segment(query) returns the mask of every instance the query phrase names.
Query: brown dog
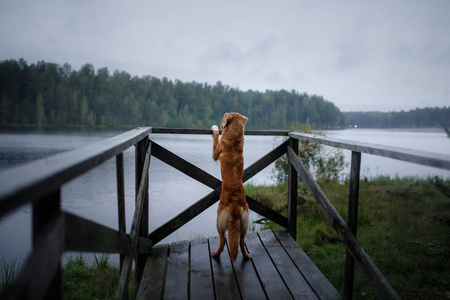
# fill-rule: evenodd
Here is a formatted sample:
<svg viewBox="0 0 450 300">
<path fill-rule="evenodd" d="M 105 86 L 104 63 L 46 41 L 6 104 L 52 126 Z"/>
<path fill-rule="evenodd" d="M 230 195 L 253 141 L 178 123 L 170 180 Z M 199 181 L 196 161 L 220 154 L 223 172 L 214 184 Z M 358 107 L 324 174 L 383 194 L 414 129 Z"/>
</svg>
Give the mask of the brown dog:
<svg viewBox="0 0 450 300">
<path fill-rule="evenodd" d="M 244 261 L 252 258 L 246 251 L 244 245 L 244 240 L 248 229 L 249 217 L 248 206 L 242 180 L 243 176 L 243 164 L 244 124 L 247 122 L 248 118 L 237 113 L 226 113 L 221 124 L 222 136 L 219 143 L 219 132 L 216 125 L 212 126 L 213 134 L 213 158 L 216 162 L 220 158 L 221 165 L 222 187 L 221 195 L 217 213 L 217 229 L 220 236 L 220 245 L 217 251 L 213 252 L 212 256 L 216 258 L 220 256 L 226 242 L 225 233 L 228 228 L 229 236 L 230 256 L 233 261 L 237 260 L 239 242 Z"/>
</svg>

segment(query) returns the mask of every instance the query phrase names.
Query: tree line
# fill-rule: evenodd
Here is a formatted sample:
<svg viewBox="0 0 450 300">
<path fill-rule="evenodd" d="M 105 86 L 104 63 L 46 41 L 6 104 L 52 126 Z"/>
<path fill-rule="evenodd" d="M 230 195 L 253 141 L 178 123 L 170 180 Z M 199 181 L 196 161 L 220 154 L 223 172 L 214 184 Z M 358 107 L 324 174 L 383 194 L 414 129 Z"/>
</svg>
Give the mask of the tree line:
<svg viewBox="0 0 450 300">
<path fill-rule="evenodd" d="M 416 108 L 415 110 L 395 112 L 379 112 L 375 111 L 369 112 L 345 112 L 343 113 L 346 119 L 348 126 L 354 127 L 355 125 L 359 128 L 424 128 L 441 127 L 443 123 L 444 125 L 450 124 L 450 107 L 436 108 L 427 107 L 422 109 Z"/>
<path fill-rule="evenodd" d="M 126 126 L 153 126 L 191 128 L 207 128 L 219 122 L 225 112 L 237 111 L 250 118 L 246 128 L 263 129 L 287 129 L 307 122 L 321 128 L 332 128 L 345 126 L 345 117 L 333 103 L 320 96 L 283 90 L 279 91 L 241 91 L 218 82 L 214 85 L 205 83 L 174 81 L 164 78 L 160 79 L 151 76 L 135 77 L 123 71 L 115 71 L 111 74 L 107 68 L 95 69 L 92 64 L 86 64 L 76 71 L 67 63 L 62 65 L 42 61 L 29 65 L 24 59 L 17 60 L 7 60 L 0 62 L 0 125 L 6 126 L 10 125 L 87 126 L 119 127 Z"/>
<path fill-rule="evenodd" d="M 331 102 L 326 100 L 321 96 L 284 90 L 276 91 L 244 91 L 224 85 L 220 81 L 213 85 L 205 83 L 174 81 L 164 78 L 160 79 L 152 76 L 134 77 L 124 71 L 117 70 L 112 73 L 106 68 L 95 69 L 92 64 L 86 64 L 76 71 L 67 63 L 62 65 L 41 61 L 29 65 L 24 59 L 0 61 L 0 126 L 65 126 L 110 127 L 150 126 L 189 128 L 208 128 L 212 124 L 220 122 L 224 112 L 237 111 L 251 118 L 246 127 L 253 129 L 283 129 L 298 128 L 302 124 L 311 124 L 316 129 L 343 128 L 356 125 L 361 128 L 437 127 L 450 123 L 450 107 L 417 109 L 406 112 L 342 112 Z"/>
</svg>

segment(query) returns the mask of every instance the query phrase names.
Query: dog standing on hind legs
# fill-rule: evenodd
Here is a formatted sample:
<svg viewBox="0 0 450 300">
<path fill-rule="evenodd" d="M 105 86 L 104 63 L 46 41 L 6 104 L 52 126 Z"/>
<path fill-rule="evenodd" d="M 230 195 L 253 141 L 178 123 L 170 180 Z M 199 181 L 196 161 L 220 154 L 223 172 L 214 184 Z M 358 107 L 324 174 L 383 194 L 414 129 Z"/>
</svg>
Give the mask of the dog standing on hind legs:
<svg viewBox="0 0 450 300">
<path fill-rule="evenodd" d="M 244 133 L 244 126 L 248 118 L 237 113 L 226 113 L 221 124 L 222 136 L 219 142 L 219 131 L 216 125 L 212 126 L 213 136 L 213 158 L 215 161 L 220 160 L 221 167 L 222 185 L 221 195 L 217 212 L 217 228 L 220 238 L 220 245 L 216 252 L 212 252 L 212 257 L 218 258 L 224 249 L 226 240 L 225 233 L 228 229 L 230 256 L 233 261 L 236 261 L 238 254 L 238 247 L 240 246 L 243 259 L 247 260 L 252 257 L 246 252 L 244 244 L 249 222 L 249 215 L 248 206 L 242 180 L 243 174 L 243 155 Z"/>
</svg>

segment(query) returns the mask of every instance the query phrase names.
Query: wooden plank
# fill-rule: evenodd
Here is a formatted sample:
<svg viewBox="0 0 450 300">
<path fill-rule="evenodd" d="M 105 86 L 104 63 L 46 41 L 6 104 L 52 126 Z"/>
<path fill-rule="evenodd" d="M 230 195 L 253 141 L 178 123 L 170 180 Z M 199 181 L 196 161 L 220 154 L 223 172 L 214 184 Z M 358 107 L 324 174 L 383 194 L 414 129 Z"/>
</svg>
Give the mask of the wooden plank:
<svg viewBox="0 0 450 300">
<path fill-rule="evenodd" d="M 340 237 L 353 257 L 358 263 L 367 279 L 372 286 L 379 297 L 385 299 L 399 299 L 399 297 L 370 257 L 350 230 L 340 215 L 325 195 L 320 187 L 315 181 L 292 150 L 289 147 L 288 151 L 288 155 L 291 162 L 298 172 L 300 176 L 334 228 Z"/>
<path fill-rule="evenodd" d="M 189 293 L 188 277 L 189 265 L 189 241 L 183 241 L 181 242 L 177 242 L 170 245 L 170 249 L 168 262 L 164 296 L 165 299 L 188 299 Z"/>
<path fill-rule="evenodd" d="M 124 253 L 128 243 L 128 239 L 127 234 L 107 227 L 72 214 L 65 211 L 66 221 L 66 229 L 65 250 L 72 251 L 106 253 Z"/>
<path fill-rule="evenodd" d="M 284 154 L 286 153 L 286 151 L 289 141 L 287 140 L 274 149 L 263 157 L 244 170 L 243 178 L 243 182 L 245 182 L 251 178 L 265 168 L 275 161 Z"/>
<path fill-rule="evenodd" d="M 250 209 L 262 216 L 286 228 L 287 228 L 288 222 L 287 218 L 273 210 L 262 204 L 256 200 L 246 195 L 246 200 L 248 204 Z"/>
<path fill-rule="evenodd" d="M 123 266 L 121 272 L 117 294 L 115 299 L 128 299 L 128 288 L 132 265 L 133 259 L 135 255 L 138 241 L 139 228 L 141 223 L 142 210 L 144 206 L 144 192 L 148 187 L 148 173 L 150 164 L 151 152 L 151 145 L 149 145 L 147 151 L 143 171 L 144 176 L 142 178 L 137 195 L 137 202 L 134 214 L 133 220 L 130 231 L 130 246 L 127 250 L 125 254 Z"/>
<path fill-rule="evenodd" d="M 32 218 L 33 228 L 32 226 L 33 243 L 34 249 L 37 241 L 42 239 L 42 234 L 47 234 L 50 219 L 51 220 L 57 218 L 61 215 L 61 189 L 52 192 L 43 198 L 33 203 Z M 62 297 L 61 282 L 62 277 L 61 272 L 61 265 L 60 262 L 54 275 L 51 283 L 45 296 L 46 298 L 59 299 Z"/>
<path fill-rule="evenodd" d="M 136 299 L 163 299 L 164 291 L 163 289 L 166 271 L 167 260 L 168 250 L 168 246 L 167 245 L 163 246 L 159 246 L 152 249 L 152 253 L 148 256 L 145 268 L 139 288 L 137 294 Z"/>
<path fill-rule="evenodd" d="M 252 256 L 252 262 L 254 266 L 260 280 L 264 288 L 266 294 L 269 299 L 292 299 L 292 297 L 283 281 L 280 277 L 268 254 L 266 250 L 262 244 L 256 232 L 248 232 L 246 239 L 246 245 L 249 251 Z"/>
<path fill-rule="evenodd" d="M 225 249 L 224 250 L 219 258 L 212 258 L 211 261 L 212 268 L 214 280 L 215 294 L 217 300 L 227 299 L 232 300 L 239 299 L 241 298 L 238 285 L 236 281 L 232 264 L 229 256 L 229 252 Z M 219 246 L 220 242 L 218 235 L 217 237 L 209 238 L 210 248 L 211 251 L 216 251 Z"/>
<path fill-rule="evenodd" d="M 220 197 L 221 191 L 221 187 L 219 187 L 192 205 L 164 224 L 159 227 L 149 234 L 149 239 L 151 239 L 153 244 L 156 244 L 169 235 L 194 218 L 218 201 Z"/>
<path fill-rule="evenodd" d="M 293 263 L 271 230 L 266 230 L 258 233 L 262 242 L 275 266 L 294 299 L 318 299 L 314 292 L 302 275 Z"/>
<path fill-rule="evenodd" d="M 126 223 L 125 200 L 125 191 L 124 176 L 123 153 L 121 153 L 116 156 L 116 173 L 117 185 L 118 207 L 118 228 L 120 232 L 126 233 Z M 120 255 L 120 269 L 123 265 L 124 255 L 122 252 Z"/>
<path fill-rule="evenodd" d="M 297 132 L 290 132 L 288 136 L 308 141 L 348 150 L 370 154 L 394 159 L 414 163 L 438 168 L 443 169 L 450 170 L 450 155 L 409 149 L 405 148 L 388 146 L 375 144 L 344 140 L 332 138 Z"/>
<path fill-rule="evenodd" d="M 22 205 L 40 198 L 56 190 L 65 183 L 75 178 L 120 153 L 140 140 L 149 135 L 151 128 L 138 128 L 112 138 L 84 147 L 80 149 L 59 154 L 0 172 L 0 207 L 0 216 L 1 216 Z"/>
<path fill-rule="evenodd" d="M 137 143 L 135 149 L 135 187 L 136 207 L 141 207 L 140 214 L 140 225 L 138 231 L 138 237 L 147 237 L 149 233 L 149 191 L 148 193 L 149 178 L 148 174 L 149 170 L 144 167 L 147 159 L 147 154 L 150 155 L 152 146 L 149 144 L 149 140 L 146 138 Z M 135 275 L 137 282 L 140 282 L 145 266 L 146 256 L 145 254 L 137 254 L 135 265 Z M 142 203 L 139 204 L 139 191 L 143 185 L 142 199 Z M 148 160 L 150 163 L 150 156 Z"/>
<path fill-rule="evenodd" d="M 361 153 L 352 151 L 350 173 L 349 196 L 348 221 L 347 223 L 349 228 L 354 235 L 357 236 L 357 226 L 358 212 L 359 192 L 360 172 L 361 158 Z M 349 300 L 353 298 L 354 279 L 354 268 L 355 262 L 353 258 L 348 250 L 346 250 L 345 260 L 344 291 L 344 299 L 349 299 Z"/>
<path fill-rule="evenodd" d="M 341 295 L 337 291 L 316 266 L 292 238 L 289 233 L 284 230 L 274 230 L 273 232 L 293 262 L 320 299 L 342 299 Z"/>
<path fill-rule="evenodd" d="M 49 288 L 54 284 L 55 275 L 60 272 L 61 266 L 61 256 L 64 250 L 65 216 L 64 214 L 54 215 L 48 219 L 46 224 L 41 228 L 40 233 L 36 238 L 33 252 L 31 253 L 13 285 L 8 299 L 49 299 L 48 296 L 56 296 L 48 293 Z M 60 286 L 60 281 L 57 282 Z"/>
<path fill-rule="evenodd" d="M 243 299 L 265 299 L 267 298 L 264 292 L 263 287 L 260 281 L 253 264 L 251 260 L 247 261 L 238 258 L 237 262 L 232 262 L 236 278 L 242 298 Z"/>
<path fill-rule="evenodd" d="M 214 290 L 211 266 L 210 257 L 210 251 L 208 241 L 206 238 L 201 239 L 191 240 L 190 257 L 190 299 L 214 299 Z"/>
<path fill-rule="evenodd" d="M 152 142 L 152 155 L 157 158 L 185 174 L 198 181 L 213 189 L 215 189 L 221 186 L 222 182 L 218 179 L 192 164 L 154 142 Z"/>
<path fill-rule="evenodd" d="M 157 127 L 153 127 L 152 129 L 152 133 L 175 134 L 192 134 L 207 135 L 211 135 L 213 130 L 209 129 L 189 129 L 169 128 Z M 245 130 L 245 135 L 256 135 L 277 136 L 287 136 L 289 132 L 288 130 Z"/>
<path fill-rule="evenodd" d="M 294 239 L 296 240 L 297 222 L 297 198 L 298 180 L 298 176 L 297 171 L 293 168 L 292 164 L 289 164 L 288 169 L 288 209 L 287 213 L 288 217 L 288 229 Z M 289 141 L 289 146 L 296 155 L 298 155 L 298 139 L 290 138 Z"/>
</svg>

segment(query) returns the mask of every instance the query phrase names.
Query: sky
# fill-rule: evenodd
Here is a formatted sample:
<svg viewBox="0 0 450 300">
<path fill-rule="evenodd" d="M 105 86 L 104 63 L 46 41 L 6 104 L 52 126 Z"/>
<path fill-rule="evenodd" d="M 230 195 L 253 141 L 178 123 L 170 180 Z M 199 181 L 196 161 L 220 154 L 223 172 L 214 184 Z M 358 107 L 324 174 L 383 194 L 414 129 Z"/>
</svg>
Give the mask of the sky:
<svg viewBox="0 0 450 300">
<path fill-rule="evenodd" d="M 111 74 L 116 70 L 127 72 L 133 76 L 150 76 L 192 82 L 214 84 L 218 82 L 240 90 L 283 90 L 319 95 L 332 102 L 342 111 L 397 111 L 428 107 L 450 107 L 450 0 L 313 1 L 261 0 L 253 1 L 229 0 L 225 1 L 209 0 L 173 1 L 169 0 L 99 1 L 95 0 L 61 1 L 1 0 L 0 5 L 0 60 L 24 58 L 29 65 L 42 60 L 61 64 L 68 63 L 77 71 L 86 63 L 93 64 L 96 69 L 107 67 Z"/>
</svg>

